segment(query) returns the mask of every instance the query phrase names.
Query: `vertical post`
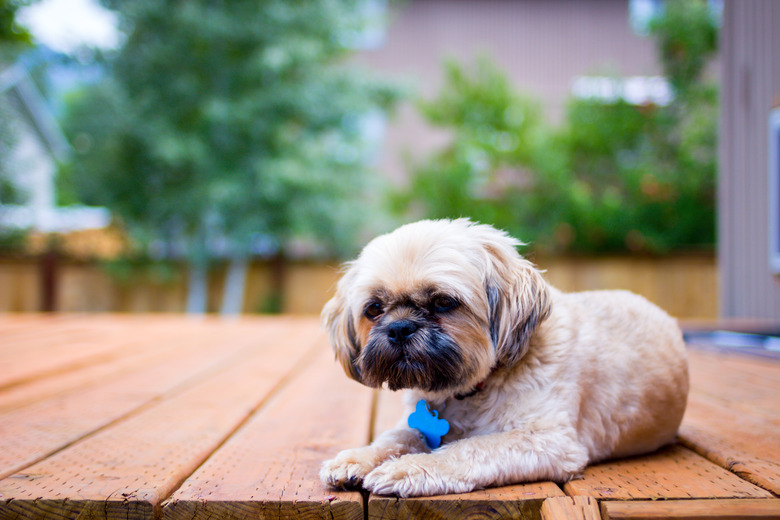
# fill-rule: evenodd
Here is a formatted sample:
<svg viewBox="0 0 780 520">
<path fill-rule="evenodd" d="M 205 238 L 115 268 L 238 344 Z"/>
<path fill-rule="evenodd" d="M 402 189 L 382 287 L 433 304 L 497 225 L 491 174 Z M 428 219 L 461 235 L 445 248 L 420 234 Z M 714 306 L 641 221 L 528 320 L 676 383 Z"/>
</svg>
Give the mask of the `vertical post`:
<svg viewBox="0 0 780 520">
<path fill-rule="evenodd" d="M 186 312 L 189 314 L 201 315 L 206 313 L 207 309 L 208 289 L 208 269 L 205 262 L 191 262 L 189 265 L 188 291 L 187 295 Z"/>
<path fill-rule="evenodd" d="M 242 256 L 237 256 L 229 260 L 224 286 L 224 291 L 221 312 L 222 316 L 237 316 L 241 314 L 243 307 L 247 272 L 249 268 L 249 262 L 247 258 Z"/>
<path fill-rule="evenodd" d="M 54 246 L 50 243 L 44 253 L 40 258 L 39 264 L 40 268 L 40 300 L 41 304 L 40 311 L 46 313 L 52 313 L 57 311 L 58 281 L 58 272 L 59 256 Z"/>
</svg>

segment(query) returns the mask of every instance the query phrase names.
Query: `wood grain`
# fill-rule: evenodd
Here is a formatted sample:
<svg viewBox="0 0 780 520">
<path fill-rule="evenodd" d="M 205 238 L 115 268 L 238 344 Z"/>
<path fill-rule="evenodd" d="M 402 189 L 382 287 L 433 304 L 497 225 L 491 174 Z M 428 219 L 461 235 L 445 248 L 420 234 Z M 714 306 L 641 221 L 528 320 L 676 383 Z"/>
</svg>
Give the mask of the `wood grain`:
<svg viewBox="0 0 780 520">
<path fill-rule="evenodd" d="M 467 493 L 418 498 L 400 498 L 371 495 L 368 504 L 368 518 L 372 520 L 387 519 L 426 518 L 456 519 L 475 518 L 538 518 L 542 504 L 545 499 L 563 495 L 559 487 L 550 481 L 493 488 Z"/>
<path fill-rule="evenodd" d="M 544 482 L 488 489 L 466 494 L 410 499 L 331 491 L 321 484 L 317 475 L 321 462 L 344 448 L 362 445 L 405 418 L 400 393 L 374 392 L 348 379 L 334 360 L 316 320 L 285 317 L 195 320 L 169 316 L 0 315 L 0 519 L 65 518 L 157 519 L 222 518 L 431 518 L 498 517 L 593 520 L 600 517 L 624 519 L 779 518 L 780 460 L 780 362 L 705 350 L 690 350 L 691 394 L 681 433 L 681 443 L 649 455 L 587 467 L 584 478 L 565 484 L 566 498 L 558 485 Z"/>
<path fill-rule="evenodd" d="M 680 432 L 681 443 L 707 459 L 725 468 L 746 480 L 772 492 L 776 495 L 780 494 L 780 462 L 776 459 L 766 455 L 755 448 L 746 444 L 744 439 L 739 438 L 739 433 L 731 425 L 731 421 L 725 421 L 719 425 L 703 423 L 705 426 L 694 426 L 690 422 L 683 425 Z M 745 437 L 753 437 L 756 433 L 746 429 Z M 766 441 L 761 438 L 756 447 L 763 445 Z"/>
<path fill-rule="evenodd" d="M 372 432 L 374 437 L 388 430 L 395 428 L 400 423 L 406 420 L 410 411 L 406 409 L 403 403 L 403 391 L 397 391 L 394 392 L 382 389 L 377 392 L 374 414 L 374 420 Z"/>
<path fill-rule="evenodd" d="M 601 515 L 598 503 L 593 497 L 576 496 L 578 497 L 557 497 L 546 499 L 543 503 L 541 509 L 541 520 L 601 520 Z"/>
<path fill-rule="evenodd" d="M 680 433 L 682 443 L 713 462 L 776 494 L 780 494 L 780 398 L 780 362 L 765 361 L 727 354 L 697 350 L 690 350 L 691 389 L 688 406 Z"/>
<path fill-rule="evenodd" d="M 321 483 L 318 474 L 322 462 L 344 449 L 367 444 L 373 392 L 346 377 L 340 365 L 335 362 L 329 347 L 323 341 L 310 366 L 299 374 L 267 406 L 260 410 L 194 474 L 188 478 L 164 505 L 164 517 L 169 520 L 189 520 L 203 518 L 363 518 L 363 499 L 358 492 L 338 492 L 328 489 Z"/>
<path fill-rule="evenodd" d="M 188 355 L 195 356 L 205 355 L 197 351 L 199 346 L 213 346 L 213 344 L 204 345 L 196 340 L 197 336 L 188 337 L 182 333 L 182 327 L 171 324 L 156 326 L 146 325 L 139 329 L 133 322 L 122 319 L 115 324 L 123 331 L 119 338 L 111 338 L 104 335 L 97 335 L 88 341 L 101 342 L 115 341 L 119 346 L 110 355 L 94 359 L 92 363 L 78 364 L 34 377 L 5 388 L 0 394 L 0 414 L 34 403 L 41 402 L 54 396 L 60 396 L 78 389 L 93 386 L 145 368 L 176 360 L 182 353 L 182 342 L 188 342 Z M 59 347 L 65 349 L 71 347 L 79 350 L 83 345 L 66 340 Z M 18 349 L 25 349 L 29 346 L 19 345 Z"/>
<path fill-rule="evenodd" d="M 772 497 L 770 493 L 744 480 L 687 449 L 677 444 L 648 455 L 608 462 L 587 467 L 583 478 L 570 481 L 564 485 L 564 491 L 571 496 L 582 495 L 614 500 L 643 499 L 733 498 L 749 498 Z"/>
<path fill-rule="evenodd" d="M 682 500 L 662 501 L 602 502 L 603 520 L 657 520 L 661 519 L 682 520 L 735 520 L 759 518 L 780 520 L 780 500 L 774 499 L 727 499 L 725 500 Z"/>
<path fill-rule="evenodd" d="M 264 330 L 258 326 L 255 337 L 256 349 L 245 349 L 227 365 L 215 370 L 178 392 L 164 396 L 147 407 L 87 437 L 31 466 L 0 481 L 0 518 L 28 518 L 45 516 L 48 508 L 60 507 L 70 515 L 87 515 L 91 518 L 149 518 L 162 501 L 188 476 L 263 402 L 306 355 L 311 348 L 317 329 L 316 321 L 288 323 L 281 330 L 285 334 L 273 334 L 264 342 Z M 210 338 L 220 345 L 232 339 L 223 335 Z"/>
<path fill-rule="evenodd" d="M 145 407 L 154 405 L 156 400 L 177 393 L 201 380 L 214 372 L 239 361 L 256 350 L 262 339 L 253 334 L 266 334 L 271 343 L 286 332 L 285 321 L 260 324 L 255 332 L 250 326 L 237 327 L 218 323 L 178 322 L 180 333 L 176 341 L 180 353 L 167 361 L 112 380 L 107 383 L 87 387 L 71 393 L 65 393 L 27 407 L 0 415 L 0 478 L 15 472 Z M 149 341 L 156 342 L 153 336 L 148 336 Z"/>
<path fill-rule="evenodd" d="M 0 389 L 5 389 L 28 381 L 74 369 L 120 356 L 124 346 L 122 340 L 131 341 L 130 324 L 127 320 L 118 320 L 111 317 L 103 317 L 89 321 L 75 317 L 69 319 L 45 316 L 36 326 L 15 332 L 3 330 L 0 321 Z M 151 323 L 146 326 L 151 329 Z"/>
</svg>

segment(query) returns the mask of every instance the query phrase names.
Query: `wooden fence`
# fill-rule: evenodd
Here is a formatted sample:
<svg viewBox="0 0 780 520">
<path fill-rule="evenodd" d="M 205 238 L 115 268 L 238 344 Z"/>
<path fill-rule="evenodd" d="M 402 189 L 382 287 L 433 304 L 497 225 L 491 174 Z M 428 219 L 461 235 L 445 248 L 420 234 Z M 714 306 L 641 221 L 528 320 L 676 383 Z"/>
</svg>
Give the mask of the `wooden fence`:
<svg viewBox="0 0 780 520">
<path fill-rule="evenodd" d="M 184 312 L 186 296 L 186 274 L 183 269 L 175 272 L 167 281 L 155 281 L 151 277 L 139 275 L 120 282 L 96 262 L 59 259 L 53 274 L 46 262 L 36 259 L 0 258 L 0 312 L 32 312 L 44 310 L 47 298 L 54 309 L 65 312 Z M 711 253 L 661 257 L 567 257 L 537 258 L 536 262 L 550 283 L 565 291 L 620 288 L 638 292 L 680 319 L 715 319 L 718 315 L 717 261 Z M 331 295 L 340 271 L 337 266 L 318 263 L 294 262 L 286 264 L 281 272 L 264 262 L 254 262 L 248 272 L 243 310 L 247 313 L 266 312 L 275 305 L 271 300 L 274 285 L 283 287 L 281 301 L 276 304 L 281 312 L 296 314 L 317 314 Z M 224 269 L 216 269 L 211 275 L 209 291 L 209 311 L 216 312 L 221 301 Z M 273 278 L 282 276 L 281 284 Z"/>
</svg>

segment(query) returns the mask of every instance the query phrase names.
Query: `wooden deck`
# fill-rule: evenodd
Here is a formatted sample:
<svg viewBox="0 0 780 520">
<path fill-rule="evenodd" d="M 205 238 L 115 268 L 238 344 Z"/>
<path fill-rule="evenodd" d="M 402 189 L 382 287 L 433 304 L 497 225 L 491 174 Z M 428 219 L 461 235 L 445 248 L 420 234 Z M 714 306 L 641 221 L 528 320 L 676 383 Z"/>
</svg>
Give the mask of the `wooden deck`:
<svg viewBox="0 0 780 520">
<path fill-rule="evenodd" d="M 780 518 L 780 361 L 691 349 L 692 393 L 678 444 L 651 455 L 588 467 L 583 478 L 562 486 L 545 482 L 497 488 L 467 494 L 418 499 L 371 496 L 328 490 L 317 480 L 318 465 L 341 449 L 361 445 L 399 418 L 398 395 L 374 392 L 346 378 L 335 362 L 315 318 L 246 318 L 236 321 L 165 316 L 74 316 L 0 315 L 0 518 L 154 518 L 158 519 L 231 518 L 544 518 L 588 519 L 697 518 Z"/>
</svg>

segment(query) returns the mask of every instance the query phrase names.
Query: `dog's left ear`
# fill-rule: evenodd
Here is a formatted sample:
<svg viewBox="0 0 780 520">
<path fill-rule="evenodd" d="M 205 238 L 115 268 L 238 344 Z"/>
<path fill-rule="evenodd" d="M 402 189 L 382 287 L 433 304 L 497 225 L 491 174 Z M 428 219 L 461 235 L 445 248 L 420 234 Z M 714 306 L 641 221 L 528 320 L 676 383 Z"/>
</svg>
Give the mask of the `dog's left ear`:
<svg viewBox="0 0 780 520">
<path fill-rule="evenodd" d="M 511 366 L 522 358 L 527 351 L 529 340 L 537 328 L 550 314 L 552 305 L 549 287 L 538 269 L 530 262 L 521 257 L 514 248 L 517 242 L 505 236 L 510 243 L 495 242 L 484 246 L 489 258 L 489 263 L 485 285 L 489 309 L 490 330 L 491 338 L 496 349 L 498 363 L 505 366 Z"/>
</svg>

